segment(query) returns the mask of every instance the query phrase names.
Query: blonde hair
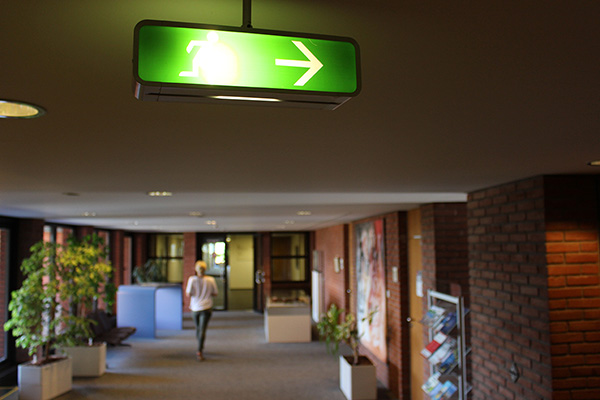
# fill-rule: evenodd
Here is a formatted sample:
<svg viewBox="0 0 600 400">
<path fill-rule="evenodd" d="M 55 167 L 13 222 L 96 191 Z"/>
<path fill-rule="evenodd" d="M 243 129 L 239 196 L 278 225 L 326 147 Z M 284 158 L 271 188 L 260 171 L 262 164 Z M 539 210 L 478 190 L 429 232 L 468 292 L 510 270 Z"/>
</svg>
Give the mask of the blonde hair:
<svg viewBox="0 0 600 400">
<path fill-rule="evenodd" d="M 200 260 L 195 263 L 195 269 L 197 274 L 199 275 L 203 275 L 205 272 L 207 268 L 206 262 Z"/>
</svg>

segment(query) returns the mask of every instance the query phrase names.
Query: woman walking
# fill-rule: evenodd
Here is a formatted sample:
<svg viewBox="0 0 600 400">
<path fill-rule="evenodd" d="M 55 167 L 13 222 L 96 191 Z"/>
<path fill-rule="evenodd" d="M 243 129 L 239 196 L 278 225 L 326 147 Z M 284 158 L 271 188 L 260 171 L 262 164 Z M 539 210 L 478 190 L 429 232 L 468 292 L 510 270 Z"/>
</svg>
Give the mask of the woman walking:
<svg viewBox="0 0 600 400">
<path fill-rule="evenodd" d="M 197 359 L 200 361 L 204 360 L 203 352 L 206 330 L 212 313 L 213 301 L 213 297 L 217 296 L 218 291 L 215 279 L 213 277 L 204 275 L 207 269 L 205 261 L 197 261 L 195 265 L 195 274 L 188 279 L 186 290 L 186 295 L 191 298 L 190 303 L 190 309 L 192 313 L 196 329 L 196 336 L 198 343 Z"/>
</svg>

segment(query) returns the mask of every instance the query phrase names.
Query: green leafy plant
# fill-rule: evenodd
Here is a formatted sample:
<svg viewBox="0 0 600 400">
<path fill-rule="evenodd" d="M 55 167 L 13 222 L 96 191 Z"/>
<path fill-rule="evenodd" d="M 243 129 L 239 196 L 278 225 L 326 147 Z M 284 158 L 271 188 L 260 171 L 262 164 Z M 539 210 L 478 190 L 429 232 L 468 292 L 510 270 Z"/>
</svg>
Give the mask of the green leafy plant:
<svg viewBox="0 0 600 400">
<path fill-rule="evenodd" d="M 68 346 L 81 345 L 88 341 L 92 335 L 90 324 L 96 322 L 86 317 L 90 312 L 96 310 L 100 299 L 110 308 L 114 302 L 115 293 L 114 286 L 111 281 L 112 269 L 111 264 L 105 261 L 107 255 L 106 246 L 102 238 L 95 234 L 87 236 L 80 240 L 74 237 L 69 238 L 59 257 L 61 266 L 59 293 L 61 301 L 65 302 L 69 305 L 63 328 L 66 333 L 66 340 Z"/>
<path fill-rule="evenodd" d="M 11 299 L 9 303 L 10 318 L 3 327 L 15 336 L 17 346 L 27 350 L 35 365 L 50 361 L 51 349 L 80 344 L 91 336 L 90 324 L 92 320 L 85 317 L 99 296 L 103 296 L 108 305 L 114 300 L 114 290 L 109 282 L 111 271 L 110 265 L 103 261 L 106 255 L 102 239 L 95 235 L 79 240 L 71 237 L 65 245 L 40 241 L 30 248 L 31 256 L 22 262 L 21 269 L 25 277 L 21 288 L 11 293 Z"/>
<path fill-rule="evenodd" d="M 164 272 L 166 269 L 166 259 L 158 258 L 160 259 L 151 259 L 147 260 L 143 266 L 136 266 L 133 271 L 133 277 L 136 283 L 141 284 L 141 283 L 158 282 L 167 282 L 166 274 Z"/>
<path fill-rule="evenodd" d="M 26 349 L 29 355 L 33 357 L 33 364 L 41 364 L 50 360 L 50 349 L 65 342 L 66 334 L 61 330 L 64 314 L 59 302 L 58 289 L 60 282 L 59 275 L 60 265 L 58 259 L 60 244 L 40 242 L 31 247 L 31 256 L 22 262 L 21 269 L 26 277 L 22 284 L 21 288 L 11 293 L 11 300 L 8 307 L 12 317 L 4 324 L 5 330 L 11 331 L 16 338 L 17 346 Z"/>
<path fill-rule="evenodd" d="M 320 337 L 326 341 L 328 351 L 335 356 L 339 351 L 339 347 L 341 343 L 345 343 L 351 348 L 353 355 L 353 365 L 358 365 L 359 359 L 358 347 L 360 342 L 360 337 L 358 329 L 356 316 L 352 313 L 346 313 L 345 309 L 340 309 L 333 303 L 327 312 L 321 316 L 321 320 L 317 323 L 317 327 Z M 372 323 L 373 316 L 378 310 L 376 309 L 368 313 L 369 314 L 360 321 L 367 321 L 369 325 Z"/>
</svg>

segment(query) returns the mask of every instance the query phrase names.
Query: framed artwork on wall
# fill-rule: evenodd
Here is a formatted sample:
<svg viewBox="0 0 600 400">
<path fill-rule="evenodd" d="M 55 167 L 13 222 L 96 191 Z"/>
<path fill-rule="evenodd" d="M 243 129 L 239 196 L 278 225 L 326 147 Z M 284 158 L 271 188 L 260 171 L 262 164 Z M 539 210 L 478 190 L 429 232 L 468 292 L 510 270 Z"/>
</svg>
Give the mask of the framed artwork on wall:
<svg viewBox="0 0 600 400">
<path fill-rule="evenodd" d="M 361 336 L 361 344 L 368 349 L 379 359 L 383 362 L 387 362 L 386 325 L 386 294 L 384 236 L 384 223 L 383 219 L 376 220 L 356 225 L 355 230 L 356 267 L 357 289 L 357 314 L 358 329 Z M 376 308 L 377 310 L 370 325 L 365 321 L 360 321 Z"/>
</svg>

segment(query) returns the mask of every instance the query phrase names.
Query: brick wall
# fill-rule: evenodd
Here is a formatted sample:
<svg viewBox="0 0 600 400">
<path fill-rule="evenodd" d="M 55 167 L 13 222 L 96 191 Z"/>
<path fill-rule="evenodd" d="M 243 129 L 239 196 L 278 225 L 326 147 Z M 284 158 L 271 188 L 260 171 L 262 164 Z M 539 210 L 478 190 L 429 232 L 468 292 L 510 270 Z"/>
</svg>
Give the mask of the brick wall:
<svg viewBox="0 0 600 400">
<path fill-rule="evenodd" d="M 471 193 L 468 199 L 468 217 L 470 262 L 472 349 L 471 353 L 473 394 L 473 399 L 552 399 L 547 277 L 545 259 L 545 239 L 543 178 L 535 178 Z M 516 383 L 512 382 L 509 371 L 514 362 L 522 374 Z"/>
<path fill-rule="evenodd" d="M 600 399 L 600 294 L 597 181 L 593 176 L 572 177 L 566 176 L 545 178 L 546 257 L 548 273 L 552 368 L 552 384 L 555 400 L 569 399 Z"/>
<path fill-rule="evenodd" d="M 469 288 L 467 227 L 467 208 L 465 203 L 436 203 L 421 206 L 422 231 L 423 271 L 424 289 L 432 289 L 458 296 L 463 295 L 468 304 Z"/>
<path fill-rule="evenodd" d="M 336 304 L 339 308 L 348 309 L 349 305 L 347 302 L 348 297 L 346 291 L 348 283 L 347 281 L 349 264 L 348 253 L 348 225 L 338 225 L 333 227 L 322 229 L 315 232 L 315 250 L 320 251 L 321 272 L 322 270 L 324 283 L 323 292 L 323 303 L 324 311 L 328 309 L 331 304 Z M 334 267 L 334 257 L 341 257 L 344 261 L 344 271 L 336 273 Z"/>
</svg>

